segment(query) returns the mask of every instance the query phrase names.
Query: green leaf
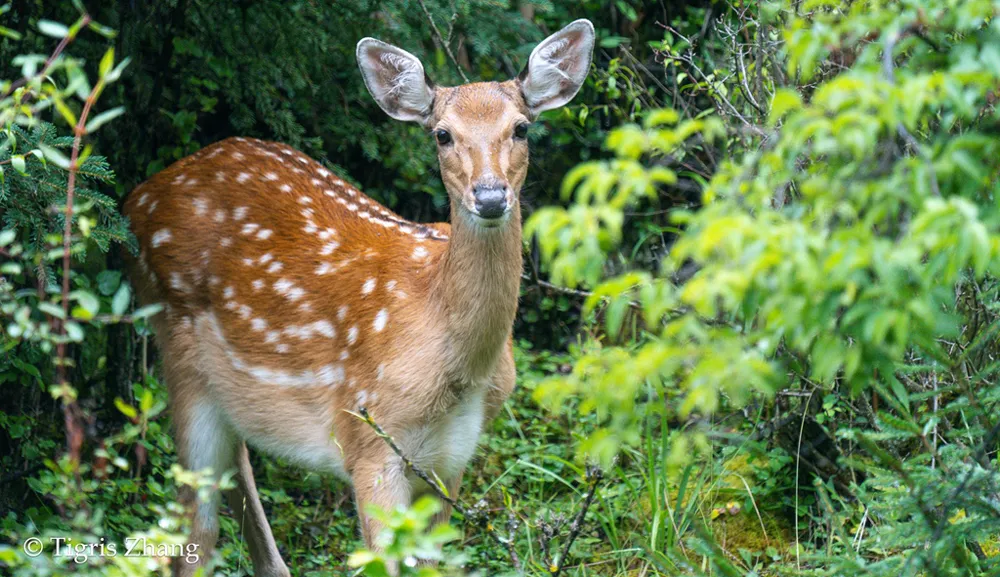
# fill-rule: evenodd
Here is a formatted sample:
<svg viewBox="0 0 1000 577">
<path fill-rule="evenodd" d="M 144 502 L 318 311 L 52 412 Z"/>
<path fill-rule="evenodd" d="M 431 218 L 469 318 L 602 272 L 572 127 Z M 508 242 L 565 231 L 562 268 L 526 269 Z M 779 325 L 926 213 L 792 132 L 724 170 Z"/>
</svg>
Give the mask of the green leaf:
<svg viewBox="0 0 1000 577">
<path fill-rule="evenodd" d="M 71 292 L 69 295 L 70 299 L 75 301 L 79 304 L 82 314 L 73 314 L 83 320 L 88 320 L 98 314 L 100 309 L 100 302 L 97 296 L 90 292 L 85 290 L 80 289 Z"/>
<path fill-rule="evenodd" d="M 137 419 L 137 412 L 135 408 L 128 404 L 122 399 L 116 396 L 114 403 L 120 412 L 126 416 L 131 419 Z"/>
<path fill-rule="evenodd" d="M 100 293 L 105 296 L 109 296 L 115 293 L 121 282 L 121 272 L 113 270 L 107 270 L 100 272 L 97 276 L 97 282 Z"/>
<path fill-rule="evenodd" d="M 131 291 L 127 283 L 122 283 L 119 287 L 112 300 L 112 313 L 115 315 L 123 315 L 129 306 L 131 299 Z"/>
<path fill-rule="evenodd" d="M 158 313 L 163 310 L 163 305 L 158 303 L 157 304 L 147 305 L 140 308 L 133 312 L 132 317 L 134 319 L 140 319 L 150 317 Z"/>
<path fill-rule="evenodd" d="M 58 22 L 43 19 L 38 21 L 38 28 L 41 33 L 48 36 L 58 38 L 65 38 L 69 33 L 68 27 Z"/>
<path fill-rule="evenodd" d="M 13 155 L 11 158 L 11 165 L 16 171 L 22 175 L 27 175 L 26 168 L 25 157 L 22 155 Z"/>
<path fill-rule="evenodd" d="M 63 308 L 49 301 L 43 301 L 37 305 L 37 308 L 44 313 L 60 319 L 65 319 L 65 314 Z"/>
<path fill-rule="evenodd" d="M 111 120 L 119 116 L 125 112 L 125 106 L 119 106 L 97 115 L 86 125 L 85 129 L 87 133 L 92 133 Z"/>
</svg>

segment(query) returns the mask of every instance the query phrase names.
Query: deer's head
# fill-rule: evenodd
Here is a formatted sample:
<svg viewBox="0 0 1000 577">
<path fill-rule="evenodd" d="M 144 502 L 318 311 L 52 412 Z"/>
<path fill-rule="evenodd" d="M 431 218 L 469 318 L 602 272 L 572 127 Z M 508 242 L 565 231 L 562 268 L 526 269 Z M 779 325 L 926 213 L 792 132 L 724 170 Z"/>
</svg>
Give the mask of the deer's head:
<svg viewBox="0 0 1000 577">
<path fill-rule="evenodd" d="M 543 111 L 563 106 L 575 96 L 588 74 L 594 45 L 594 28 L 589 21 L 580 19 L 544 40 L 532 52 L 526 67 L 518 77 L 504 82 L 473 83 L 454 87 L 439 87 L 430 82 L 419 59 L 404 50 L 371 38 L 362 39 L 357 46 L 357 57 L 367 88 L 382 109 L 393 118 L 420 123 L 430 131 L 436 141 L 442 177 L 456 214 L 483 228 L 501 227 L 518 208 L 518 196 L 525 179 L 528 163 L 527 131 L 531 122 Z"/>
</svg>

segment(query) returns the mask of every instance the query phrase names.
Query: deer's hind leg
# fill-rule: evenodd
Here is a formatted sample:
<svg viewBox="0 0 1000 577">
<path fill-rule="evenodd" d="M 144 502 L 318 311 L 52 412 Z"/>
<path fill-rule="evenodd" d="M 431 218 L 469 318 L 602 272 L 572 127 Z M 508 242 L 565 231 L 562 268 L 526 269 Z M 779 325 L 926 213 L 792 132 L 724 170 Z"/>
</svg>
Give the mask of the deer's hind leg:
<svg viewBox="0 0 1000 577">
<path fill-rule="evenodd" d="M 227 471 L 235 468 L 236 439 L 221 410 L 212 400 L 204 377 L 190 365 L 183 363 L 184 355 L 178 355 L 175 346 L 164 351 L 164 375 L 168 385 L 176 448 L 180 465 L 187 470 L 198 471 L 210 468 L 216 481 Z M 206 500 L 200 500 L 196 490 L 183 486 L 179 492 L 180 501 L 193 515 L 187 551 L 194 549 L 194 554 L 173 559 L 174 576 L 187 577 L 194 574 L 199 568 L 207 566 L 211 560 L 219 534 L 218 510 L 220 498 L 219 491 L 212 492 Z"/>
</svg>

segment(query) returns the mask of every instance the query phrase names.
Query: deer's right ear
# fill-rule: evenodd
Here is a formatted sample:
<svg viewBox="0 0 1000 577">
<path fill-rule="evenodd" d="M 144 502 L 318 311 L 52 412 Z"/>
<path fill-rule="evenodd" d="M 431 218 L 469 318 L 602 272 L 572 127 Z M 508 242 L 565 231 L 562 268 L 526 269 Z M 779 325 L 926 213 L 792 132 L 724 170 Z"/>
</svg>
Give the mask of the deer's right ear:
<svg viewBox="0 0 1000 577">
<path fill-rule="evenodd" d="M 430 118 L 434 96 L 434 91 L 421 63 L 415 56 L 399 48 L 372 38 L 364 38 L 357 44 L 356 55 L 366 87 L 379 105 L 387 114 L 396 119 L 424 123 Z"/>
</svg>

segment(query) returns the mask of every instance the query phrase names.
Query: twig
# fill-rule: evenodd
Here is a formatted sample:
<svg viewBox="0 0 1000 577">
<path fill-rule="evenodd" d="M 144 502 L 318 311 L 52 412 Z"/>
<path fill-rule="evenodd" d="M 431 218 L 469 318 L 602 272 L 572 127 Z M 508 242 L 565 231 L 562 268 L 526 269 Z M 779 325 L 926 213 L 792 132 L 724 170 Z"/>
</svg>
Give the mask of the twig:
<svg viewBox="0 0 1000 577">
<path fill-rule="evenodd" d="M 425 3 L 424 0 L 418 0 L 419 3 L 430 25 L 433 32 L 445 51 L 449 58 L 456 67 L 460 75 L 465 83 L 470 82 L 453 53 L 448 43 L 443 36 L 434 21 L 432 16 Z"/>
<path fill-rule="evenodd" d="M 468 507 L 457 499 L 447 494 L 441 487 L 437 479 L 433 479 L 421 468 L 413 463 L 398 446 L 390 435 L 384 431 L 371 415 L 365 406 L 358 409 L 359 416 L 372 428 L 377 436 L 385 441 L 391 449 L 415 475 L 426 483 L 438 497 L 450 504 L 453 508 L 461 514 L 466 521 L 483 529 L 507 551 L 513 566 L 519 573 L 522 569 L 522 564 L 513 546 L 513 538 L 512 534 L 505 537 L 499 534 L 494 525 L 480 506 Z M 508 518 L 508 528 L 516 529 L 516 523 Z"/>
<path fill-rule="evenodd" d="M 603 472 L 598 466 L 588 466 L 587 471 L 587 477 L 590 483 L 589 489 L 582 506 L 570 526 L 570 532 L 558 558 L 551 563 L 549 570 L 552 577 L 559 577 L 564 563 L 569 555 L 571 547 L 582 529 L 586 515 L 594 499 L 598 485 L 603 477 Z"/>
</svg>

